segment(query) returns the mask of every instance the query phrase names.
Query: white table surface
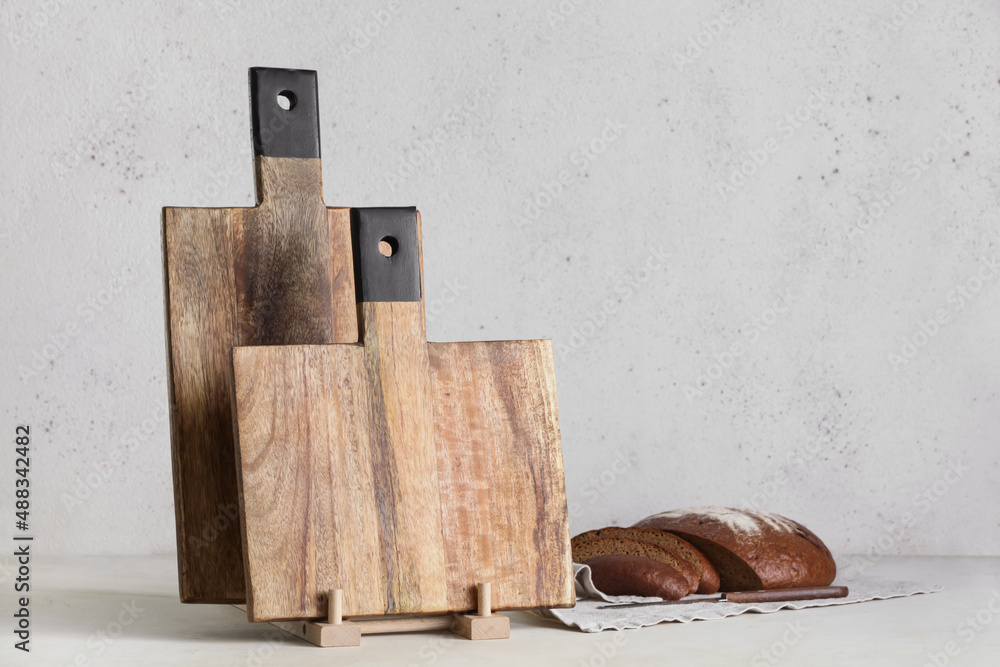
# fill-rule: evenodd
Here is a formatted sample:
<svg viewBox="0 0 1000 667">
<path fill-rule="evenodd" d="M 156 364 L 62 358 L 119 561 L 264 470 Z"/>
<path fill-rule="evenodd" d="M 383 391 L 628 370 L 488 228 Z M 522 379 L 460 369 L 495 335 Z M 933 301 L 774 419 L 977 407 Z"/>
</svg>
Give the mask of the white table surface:
<svg viewBox="0 0 1000 667">
<path fill-rule="evenodd" d="M 133 557 L 36 558 L 32 571 L 32 652 L 28 655 L 12 647 L 14 597 L 9 573 L 3 581 L 0 664 L 77 665 L 304 665 L 356 664 L 391 665 L 603 665 L 859 665 L 1000 665 L 1000 558 L 886 557 L 868 570 L 872 576 L 943 584 L 944 592 L 836 607 L 746 615 L 720 620 L 664 624 L 638 630 L 586 634 L 525 613 L 511 611 L 511 639 L 473 642 L 445 632 L 364 636 L 360 647 L 320 649 L 283 633 L 268 624 L 250 624 L 238 610 L 229 606 L 179 604 L 177 595 L 175 559 L 171 556 Z M 952 657 L 944 653 L 951 641 Z M 135 618 L 123 607 L 131 605 Z"/>
</svg>

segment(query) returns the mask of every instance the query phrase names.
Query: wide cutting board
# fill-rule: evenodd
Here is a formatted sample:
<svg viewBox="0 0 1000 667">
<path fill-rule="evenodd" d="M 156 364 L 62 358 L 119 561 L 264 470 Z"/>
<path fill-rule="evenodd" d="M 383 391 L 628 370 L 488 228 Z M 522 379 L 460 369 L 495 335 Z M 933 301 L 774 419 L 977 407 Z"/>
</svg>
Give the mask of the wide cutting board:
<svg viewBox="0 0 1000 667">
<path fill-rule="evenodd" d="M 180 597 L 183 602 L 244 602 L 245 580 L 238 516 L 238 496 L 230 394 L 231 350 L 234 345 L 265 345 L 355 343 L 358 337 L 348 208 L 329 208 L 323 203 L 316 73 L 312 71 L 258 68 L 250 69 L 250 96 L 257 206 L 250 208 L 163 208 L 163 231 L 171 434 L 179 573 Z"/>
<path fill-rule="evenodd" d="M 326 591 L 343 589 L 343 614 L 348 617 L 458 612 L 476 609 L 475 582 L 491 581 L 494 609 L 573 606 L 574 590 L 551 340 L 427 344 L 423 316 L 417 219 L 415 209 L 354 209 L 352 213 L 360 344 L 233 348 L 233 383 L 249 618 L 254 621 L 321 617 L 327 613 Z"/>
</svg>

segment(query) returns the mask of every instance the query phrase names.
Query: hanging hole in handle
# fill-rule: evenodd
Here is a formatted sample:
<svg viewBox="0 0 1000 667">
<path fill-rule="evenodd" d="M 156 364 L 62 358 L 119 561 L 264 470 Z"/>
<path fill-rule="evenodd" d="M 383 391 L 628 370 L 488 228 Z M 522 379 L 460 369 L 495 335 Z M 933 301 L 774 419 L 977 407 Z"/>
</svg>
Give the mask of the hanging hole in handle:
<svg viewBox="0 0 1000 667">
<path fill-rule="evenodd" d="M 379 252 L 386 258 L 392 257 L 398 250 L 398 242 L 393 236 L 384 236 L 379 242 Z"/>
<path fill-rule="evenodd" d="M 277 94 L 276 99 L 278 106 L 285 111 L 290 111 L 295 107 L 297 100 L 295 94 L 288 90 L 283 90 Z"/>
</svg>

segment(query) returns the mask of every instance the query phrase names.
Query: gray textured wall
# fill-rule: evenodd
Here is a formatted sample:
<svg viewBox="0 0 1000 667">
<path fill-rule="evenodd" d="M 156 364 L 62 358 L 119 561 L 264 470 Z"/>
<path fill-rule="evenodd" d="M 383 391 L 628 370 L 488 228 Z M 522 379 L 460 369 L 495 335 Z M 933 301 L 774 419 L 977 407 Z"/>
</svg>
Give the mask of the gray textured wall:
<svg viewBox="0 0 1000 667">
<path fill-rule="evenodd" d="M 238 206 L 253 203 L 246 70 L 255 64 L 319 70 L 326 201 L 332 205 L 418 205 L 423 212 L 430 339 L 554 338 L 564 452 L 574 532 L 688 504 L 754 504 L 804 521 L 840 553 L 998 554 L 998 396 L 1000 316 L 997 209 L 1000 174 L 1000 9 L 996 2 L 737 2 L 503 2 L 361 2 L 103 2 L 94 6 L 52 0 L 1 4 L 0 269 L 3 293 L 0 441 L 11 440 L 15 422 L 35 428 L 33 520 L 48 552 L 165 552 L 173 548 L 159 225 L 163 205 Z M 3 471 L 13 467 L 13 451 L 4 447 Z"/>
</svg>

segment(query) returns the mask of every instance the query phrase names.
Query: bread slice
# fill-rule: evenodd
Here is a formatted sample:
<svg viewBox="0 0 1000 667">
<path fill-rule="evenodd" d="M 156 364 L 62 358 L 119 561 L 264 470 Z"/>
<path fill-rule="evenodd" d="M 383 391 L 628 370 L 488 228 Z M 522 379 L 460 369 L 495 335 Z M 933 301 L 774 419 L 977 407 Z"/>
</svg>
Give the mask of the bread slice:
<svg viewBox="0 0 1000 667">
<path fill-rule="evenodd" d="M 648 558 L 618 554 L 609 554 L 591 559 L 584 563 L 590 567 L 592 580 L 597 589 L 608 595 L 632 595 L 663 598 L 669 600 L 678 600 L 687 594 L 689 586 L 687 579 L 679 571 L 668 565 Z"/>
<path fill-rule="evenodd" d="M 730 591 L 827 586 L 835 580 L 836 565 L 830 552 L 821 540 L 801 524 L 776 514 L 748 509 L 710 506 L 685 508 L 650 516 L 634 525 L 668 531 L 692 543 L 712 561 L 720 575 L 720 591 Z"/>
<path fill-rule="evenodd" d="M 573 538 L 574 542 L 583 542 L 593 539 L 603 537 L 613 538 L 622 537 L 650 542 L 675 552 L 689 562 L 694 568 L 699 578 L 697 593 L 704 594 L 713 594 L 719 590 L 720 580 L 718 572 L 710 560 L 700 551 L 689 542 L 677 536 L 667 532 L 651 528 L 619 527 L 608 527 L 583 533 Z"/>
<path fill-rule="evenodd" d="M 694 568 L 690 563 L 677 553 L 653 543 L 624 537 L 603 537 L 580 541 L 573 537 L 572 543 L 573 561 L 582 563 L 600 556 L 615 554 L 638 556 L 652 559 L 672 567 L 684 576 L 688 584 L 687 592 L 693 593 L 697 590 L 699 578 Z"/>
</svg>

